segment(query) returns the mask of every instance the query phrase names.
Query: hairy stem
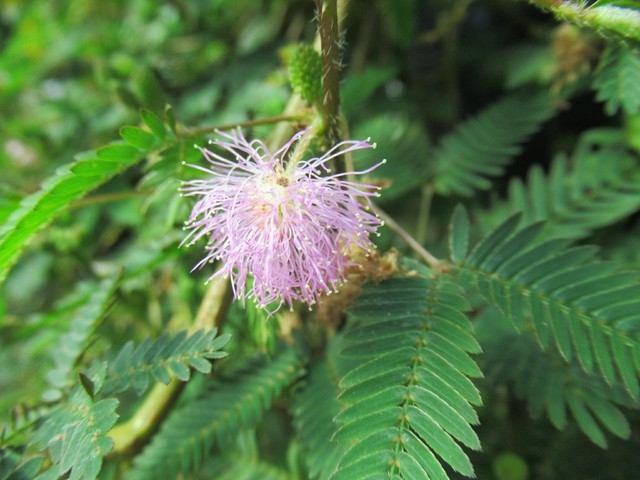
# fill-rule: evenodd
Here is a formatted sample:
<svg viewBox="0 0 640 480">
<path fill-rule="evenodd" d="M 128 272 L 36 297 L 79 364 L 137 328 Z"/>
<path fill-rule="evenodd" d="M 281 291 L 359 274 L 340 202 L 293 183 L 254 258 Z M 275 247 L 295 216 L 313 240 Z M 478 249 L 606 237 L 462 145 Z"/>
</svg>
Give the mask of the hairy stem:
<svg viewBox="0 0 640 480">
<path fill-rule="evenodd" d="M 337 0 L 316 0 L 319 19 L 319 31 L 321 46 L 322 70 L 322 85 L 323 95 L 321 107 L 327 142 L 330 146 L 336 145 L 341 139 L 340 94 L 339 90 L 340 56 L 340 35 L 338 19 L 338 9 Z M 335 162 L 337 172 L 346 172 L 344 158 L 336 157 Z"/>
</svg>

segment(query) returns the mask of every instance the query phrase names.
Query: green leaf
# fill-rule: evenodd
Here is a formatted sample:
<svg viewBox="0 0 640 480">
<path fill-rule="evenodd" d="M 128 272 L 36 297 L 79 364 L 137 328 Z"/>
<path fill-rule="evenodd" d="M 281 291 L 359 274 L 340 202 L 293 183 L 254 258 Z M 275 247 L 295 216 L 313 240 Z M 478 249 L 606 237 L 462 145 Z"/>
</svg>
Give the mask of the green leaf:
<svg viewBox="0 0 640 480">
<path fill-rule="evenodd" d="M 525 325 L 536 334 L 542 348 L 549 347 L 549 339 L 553 339 L 558 352 L 569 363 L 575 355 L 587 374 L 591 374 L 594 362 L 598 367 L 602 378 L 609 384 L 624 384 L 632 397 L 637 398 L 640 392 L 636 376 L 640 371 L 640 366 L 635 364 L 634 356 L 640 349 L 636 334 L 640 328 L 640 290 L 635 275 L 612 273 L 611 265 L 593 260 L 594 247 L 584 246 L 566 249 L 563 241 L 551 240 L 535 246 L 536 225 L 520 229 L 516 228 L 517 217 L 511 217 L 478 244 L 471 255 L 463 262 L 453 266 L 453 275 L 461 277 L 462 284 L 475 284 L 488 302 L 499 309 L 520 329 Z"/>
<path fill-rule="evenodd" d="M 504 99 L 472 118 L 459 125 L 455 131 L 442 139 L 434 154 L 433 160 L 435 167 L 431 177 L 437 193 L 444 195 L 451 195 L 455 194 L 467 197 L 471 196 L 475 190 L 487 190 L 492 186 L 488 177 L 496 177 L 503 174 L 505 166 L 521 152 L 520 144 L 524 142 L 547 120 L 555 113 L 552 102 L 547 93 L 524 97 L 512 96 Z"/>
<path fill-rule="evenodd" d="M 155 137 L 162 141 L 165 140 L 167 133 L 164 123 L 157 115 L 149 110 L 143 109 L 139 112 L 143 121 L 149 128 Z"/>
<path fill-rule="evenodd" d="M 37 477 L 44 462 L 44 457 L 36 457 L 25 460 L 23 460 L 19 454 L 7 448 L 0 447 L 0 480 L 32 480 Z"/>
<path fill-rule="evenodd" d="M 597 100 L 605 102 L 605 110 L 609 115 L 613 115 L 621 108 L 628 114 L 633 114 L 640 111 L 640 73 L 640 49 L 629 47 L 621 43 L 611 43 L 607 47 L 602 56 L 596 72 L 593 86 L 597 91 Z"/>
<path fill-rule="evenodd" d="M 197 399 L 172 412 L 150 444 L 135 460 L 129 478 L 136 480 L 164 478 L 175 478 L 180 471 L 184 474 L 200 466 L 203 458 L 214 444 L 223 445 L 236 435 L 241 428 L 252 428 L 257 424 L 274 399 L 287 387 L 293 383 L 302 372 L 301 367 L 304 358 L 295 348 L 285 347 L 270 361 L 265 358 L 248 365 L 245 371 L 235 375 L 231 379 L 219 382 L 216 386 Z"/>
<path fill-rule="evenodd" d="M 35 434 L 34 441 L 42 450 L 48 449 L 53 464 L 50 470 L 56 475 L 61 476 L 70 471 L 69 479 L 93 479 L 97 477 L 102 465 L 102 458 L 113 449 L 113 442 L 106 435 L 115 423 L 118 417 L 115 411 L 118 405 L 118 401 L 114 399 L 105 399 L 95 403 L 79 385 L 73 391 L 67 402 L 55 408 Z"/>
<path fill-rule="evenodd" d="M 640 11 L 632 8 L 624 8 L 614 5 L 603 5 L 603 6 L 588 9 L 583 16 L 586 21 L 602 35 L 606 37 L 612 37 L 618 42 L 621 36 L 636 42 L 640 42 Z"/>
<path fill-rule="evenodd" d="M 341 107 L 347 116 L 358 113 L 365 106 L 368 99 L 374 94 L 376 90 L 382 86 L 396 75 L 396 69 L 392 67 L 369 67 L 360 72 L 354 72 L 346 77 L 341 85 Z"/>
<path fill-rule="evenodd" d="M 75 383 L 76 377 L 76 366 L 79 358 L 90 344 L 90 338 L 94 332 L 97 323 L 103 316 L 111 303 L 113 295 L 119 284 L 121 276 L 120 272 L 95 286 L 93 292 L 79 309 L 70 321 L 70 331 L 62 335 L 59 340 L 58 345 L 54 350 L 53 360 L 56 367 L 47 374 L 47 378 L 54 390 L 46 393 L 48 401 L 62 397 L 65 390 Z"/>
<path fill-rule="evenodd" d="M 408 479 L 426 472 L 429 478 L 446 479 L 444 463 L 465 476 L 474 476 L 473 468 L 460 444 L 476 450 L 480 450 L 480 441 L 470 425 L 479 423 L 472 406 L 481 404 L 479 393 L 469 378 L 483 375 L 468 354 L 481 351 L 472 334 L 471 325 L 463 312 L 469 308 L 456 286 L 445 279 L 411 277 L 390 279 L 367 287 L 350 309 L 349 321 L 342 343 L 341 355 L 353 360 L 351 368 L 342 375 L 339 386 L 343 390 L 338 400 L 345 405 L 335 419 L 339 427 L 333 438 L 336 444 L 331 451 L 343 451 L 332 479 L 375 478 L 396 475 Z"/>
<path fill-rule="evenodd" d="M 295 398 L 295 403 L 293 409 L 295 427 L 301 442 L 306 451 L 306 455 L 309 468 L 309 474 L 311 478 L 327 479 L 335 467 L 342 453 L 332 440 L 338 426 L 333 420 L 340 411 L 341 405 L 337 398 L 337 386 L 331 372 L 328 361 L 317 362 L 309 373 L 304 387 Z"/>
<path fill-rule="evenodd" d="M 612 5 L 622 7 L 626 7 L 640 9 L 640 1 L 636 0 L 598 0 L 592 4 L 591 8 L 599 7 L 605 5 Z"/>
<path fill-rule="evenodd" d="M 598 129 L 583 133 L 571 158 L 560 155 L 555 158 L 546 179 L 539 166 L 532 167 L 526 183 L 516 178 L 510 182 L 508 199 L 496 202 L 491 209 L 482 213 L 481 220 L 485 227 L 493 227 L 514 213 L 521 212 L 524 224 L 546 221 L 542 237 L 549 238 L 555 237 L 573 239 L 586 237 L 596 229 L 614 223 L 640 209 L 640 175 L 636 167 L 636 161 L 626 145 L 623 132 L 612 129 Z"/>
<path fill-rule="evenodd" d="M 154 135 L 138 127 L 132 126 L 125 126 L 120 129 L 120 135 L 124 141 L 142 151 L 147 152 L 159 143 Z"/>
<path fill-rule="evenodd" d="M 96 152 L 91 152 L 78 156 L 76 162 L 60 167 L 53 176 L 44 181 L 39 191 L 24 198 L 19 208 L 14 211 L 0 229 L 0 282 L 6 278 L 10 268 L 16 261 L 24 248 L 37 232 L 52 221 L 75 201 L 79 199 L 125 169 L 142 160 L 137 149 L 123 145 L 112 145 L 101 149 Z"/>
<path fill-rule="evenodd" d="M 500 330 L 495 319 L 495 314 L 483 316 L 478 325 L 479 335 L 486 336 L 487 340 L 482 343 L 485 354 L 482 367 L 487 374 L 487 383 L 496 389 L 503 388 L 505 384 L 513 384 L 517 396 L 527 400 L 530 412 L 535 419 L 545 411 L 553 424 L 560 429 L 566 428 L 568 411 L 580 428 L 591 440 L 602 447 L 606 447 L 607 441 L 601 426 L 620 438 L 626 438 L 630 436 L 629 424 L 618 406 L 638 408 L 640 404 L 631 400 L 621 387 L 607 385 L 601 378 L 587 373 L 579 366 L 574 363 L 567 363 L 552 351 L 541 352 L 530 337 L 510 332 L 499 335 L 495 333 Z"/>
<path fill-rule="evenodd" d="M 382 0 L 376 4 L 382 13 L 381 18 L 385 32 L 394 42 L 403 47 L 407 48 L 414 43 L 417 29 L 417 9 L 416 0 Z"/>
<path fill-rule="evenodd" d="M 452 218 L 449 229 L 450 234 L 449 239 L 450 239 L 449 246 L 450 254 L 452 261 L 457 262 L 463 261 L 467 255 L 469 243 L 469 222 L 468 215 L 463 206 L 459 205 L 455 208 Z"/>
<path fill-rule="evenodd" d="M 224 334 L 216 337 L 217 329 L 206 331 L 200 330 L 188 336 L 186 331 L 182 331 L 173 336 L 166 334 L 153 341 L 147 338 L 135 348 L 132 341 L 127 342 L 112 362 L 108 362 L 108 371 L 102 390 L 103 395 L 121 392 L 133 387 L 139 395 L 148 388 L 151 378 L 164 383 L 168 383 L 171 377 L 170 371 L 183 382 L 190 379 L 190 366 L 203 373 L 209 373 L 211 369 L 210 359 L 216 359 L 225 357 L 227 353 L 219 351 L 230 339 L 230 334 Z"/>
</svg>

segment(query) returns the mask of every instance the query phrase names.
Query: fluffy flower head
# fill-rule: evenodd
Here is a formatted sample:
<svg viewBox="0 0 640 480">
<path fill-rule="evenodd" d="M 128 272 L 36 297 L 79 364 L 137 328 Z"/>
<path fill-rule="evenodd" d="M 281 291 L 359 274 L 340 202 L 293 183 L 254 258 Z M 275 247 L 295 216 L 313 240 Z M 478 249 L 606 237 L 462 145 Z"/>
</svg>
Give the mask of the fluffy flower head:
<svg viewBox="0 0 640 480">
<path fill-rule="evenodd" d="M 321 294 L 330 294 L 343 282 L 346 267 L 352 265 L 348 256 L 350 248 L 359 247 L 368 251 L 373 247 L 368 235 L 375 232 L 381 221 L 368 211 L 371 197 L 378 195 L 376 187 L 355 183 L 348 180 L 348 175 L 368 173 L 379 165 L 364 171 L 332 174 L 328 166 L 330 160 L 351 151 L 374 147 L 365 141 L 345 141 L 335 146 L 322 156 L 287 165 L 286 158 L 291 146 L 306 133 L 298 132 L 281 148 L 273 153 L 259 140 L 248 141 L 239 129 L 230 133 L 218 132 L 220 139 L 210 143 L 228 152 L 228 158 L 208 149 L 199 148 L 208 162 L 208 167 L 191 166 L 207 173 L 206 178 L 184 182 L 182 195 L 199 197 L 185 226 L 190 232 L 183 242 L 190 245 L 203 237 L 207 238 L 206 255 L 194 268 L 198 268 L 213 260 L 221 260 L 221 268 L 211 277 L 230 276 L 235 297 L 240 299 L 253 298 L 258 305 L 265 306 L 274 302 L 291 306 L 296 299 L 312 306 Z"/>
</svg>

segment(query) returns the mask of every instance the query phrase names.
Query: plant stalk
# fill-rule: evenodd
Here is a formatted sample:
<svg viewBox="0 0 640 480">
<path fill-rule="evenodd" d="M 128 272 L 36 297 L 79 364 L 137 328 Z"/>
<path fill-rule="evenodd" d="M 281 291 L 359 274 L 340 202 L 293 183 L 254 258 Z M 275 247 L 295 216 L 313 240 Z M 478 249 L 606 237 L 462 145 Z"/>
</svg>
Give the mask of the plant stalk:
<svg viewBox="0 0 640 480">
<path fill-rule="evenodd" d="M 341 139 L 340 94 L 339 87 L 341 61 L 340 56 L 340 35 L 337 0 L 316 0 L 319 19 L 319 30 L 321 49 L 322 71 L 322 86 L 323 96 L 321 106 L 321 112 L 324 123 L 324 134 L 329 146 L 333 146 L 339 143 Z M 343 174 L 346 170 L 344 158 L 336 157 L 335 161 L 336 171 Z"/>
</svg>

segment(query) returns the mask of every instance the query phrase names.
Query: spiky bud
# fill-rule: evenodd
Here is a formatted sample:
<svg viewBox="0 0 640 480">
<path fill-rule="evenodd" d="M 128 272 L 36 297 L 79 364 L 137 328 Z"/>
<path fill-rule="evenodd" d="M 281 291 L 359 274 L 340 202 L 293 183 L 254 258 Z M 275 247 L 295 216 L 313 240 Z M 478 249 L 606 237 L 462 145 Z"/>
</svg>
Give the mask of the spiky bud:
<svg viewBox="0 0 640 480">
<path fill-rule="evenodd" d="M 299 44 L 294 50 L 290 60 L 289 69 L 289 73 L 292 89 L 310 103 L 315 103 L 320 101 L 322 97 L 322 67 L 320 54 L 309 45 L 305 44 Z"/>
</svg>

